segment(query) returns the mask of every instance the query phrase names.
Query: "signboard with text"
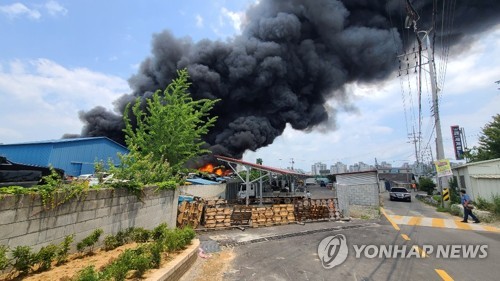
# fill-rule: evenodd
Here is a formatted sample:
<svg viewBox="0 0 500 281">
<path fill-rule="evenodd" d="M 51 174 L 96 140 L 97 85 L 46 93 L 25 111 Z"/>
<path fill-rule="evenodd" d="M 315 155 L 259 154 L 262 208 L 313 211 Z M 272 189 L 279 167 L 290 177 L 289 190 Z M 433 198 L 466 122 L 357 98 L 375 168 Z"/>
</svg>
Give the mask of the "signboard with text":
<svg viewBox="0 0 500 281">
<path fill-rule="evenodd" d="M 464 150 L 461 137 L 461 132 L 459 126 L 451 126 L 452 137 L 455 153 L 456 160 L 463 160 L 464 158 Z"/>
<path fill-rule="evenodd" d="M 452 176 L 453 175 L 451 169 L 450 161 L 446 159 L 442 159 L 444 160 L 439 160 L 434 162 L 436 169 L 438 177 Z"/>
</svg>

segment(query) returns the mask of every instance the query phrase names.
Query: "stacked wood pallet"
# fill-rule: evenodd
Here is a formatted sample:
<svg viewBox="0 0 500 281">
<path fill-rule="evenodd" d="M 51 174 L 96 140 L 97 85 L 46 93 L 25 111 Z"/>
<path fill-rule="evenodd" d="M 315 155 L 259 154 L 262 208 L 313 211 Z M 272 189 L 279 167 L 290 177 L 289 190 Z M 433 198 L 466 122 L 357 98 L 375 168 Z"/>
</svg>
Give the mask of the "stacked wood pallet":
<svg viewBox="0 0 500 281">
<path fill-rule="evenodd" d="M 341 217 L 341 213 L 337 210 L 336 198 L 331 198 L 327 199 L 309 199 L 297 200 L 295 203 L 295 213 L 298 221 L 304 222 L 305 221 L 330 220 L 338 219 Z"/>
<path fill-rule="evenodd" d="M 276 204 L 271 206 L 265 207 L 253 207 L 252 212 L 252 227 L 273 226 L 273 225 L 284 224 L 295 222 L 294 208 L 293 204 Z"/>
<path fill-rule="evenodd" d="M 204 220 L 205 224 L 205 228 L 212 229 L 220 229 L 230 227 L 231 225 L 232 208 L 227 206 L 227 202 L 224 200 L 208 200 L 206 206 Z"/>
<path fill-rule="evenodd" d="M 233 209 L 233 212 L 231 218 L 231 225 L 235 226 L 242 225 L 249 225 L 250 223 L 251 218 L 252 214 L 252 207 L 248 206 L 240 205 L 235 205 Z"/>
<path fill-rule="evenodd" d="M 191 226 L 193 229 L 198 227 L 200 223 L 202 216 L 204 204 L 203 201 L 194 201 L 190 202 L 184 201 L 178 206 L 177 227 L 182 228 L 186 226 Z"/>
<path fill-rule="evenodd" d="M 273 218 L 276 224 L 284 224 L 293 223 L 295 222 L 294 205 L 292 204 L 281 204 L 277 205 L 273 205 L 274 218 Z"/>
</svg>

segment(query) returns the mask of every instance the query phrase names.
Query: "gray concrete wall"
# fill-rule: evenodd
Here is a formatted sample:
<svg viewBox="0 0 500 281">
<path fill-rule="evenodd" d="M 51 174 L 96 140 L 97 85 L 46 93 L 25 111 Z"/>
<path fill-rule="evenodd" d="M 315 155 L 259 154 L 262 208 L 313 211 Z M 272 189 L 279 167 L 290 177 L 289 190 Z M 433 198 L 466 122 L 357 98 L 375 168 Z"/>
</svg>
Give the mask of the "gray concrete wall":
<svg viewBox="0 0 500 281">
<path fill-rule="evenodd" d="M 365 185 L 336 185 L 337 195 L 339 203 L 339 208 L 343 211 L 345 216 L 349 216 L 349 206 L 351 205 L 370 206 L 377 207 L 380 205 L 379 192 L 379 188 L 378 184 L 369 184 Z"/>
<path fill-rule="evenodd" d="M 61 242 L 65 236 L 75 234 L 75 244 L 90 234 L 96 229 L 102 228 L 104 232 L 102 237 L 112 234 L 129 227 L 140 227 L 151 229 L 164 222 L 171 227 L 175 227 L 176 223 L 178 192 L 173 190 L 154 192 L 154 187 L 146 187 L 141 199 L 130 193 L 125 189 L 106 189 L 90 190 L 79 198 L 74 198 L 52 210 L 44 210 L 39 195 L 18 195 L 6 196 L 0 199 L 0 245 L 8 245 L 11 249 L 19 245 L 29 246 L 36 250 L 51 243 L 55 244 Z"/>
<path fill-rule="evenodd" d="M 209 185 L 187 185 L 179 187 L 180 194 L 191 195 L 192 195 L 207 199 L 223 197 L 221 198 L 225 199 L 226 184 L 224 183 L 225 184 Z"/>
</svg>

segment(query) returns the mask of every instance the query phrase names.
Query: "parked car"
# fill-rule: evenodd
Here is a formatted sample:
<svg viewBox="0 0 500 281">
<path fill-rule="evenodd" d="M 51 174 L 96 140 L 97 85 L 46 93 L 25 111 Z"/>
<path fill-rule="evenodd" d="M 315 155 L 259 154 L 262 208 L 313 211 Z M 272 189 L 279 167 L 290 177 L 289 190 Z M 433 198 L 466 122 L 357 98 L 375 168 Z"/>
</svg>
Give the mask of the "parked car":
<svg viewBox="0 0 500 281">
<path fill-rule="evenodd" d="M 13 162 L 9 160 L 4 156 L 0 156 L 0 187 L 9 186 L 15 186 L 30 187 L 42 183 L 42 177 L 50 175 L 51 171 L 50 167 L 46 167 L 33 165 L 22 164 Z M 64 175 L 64 171 L 60 169 L 54 168 L 54 169 L 62 179 Z"/>
<path fill-rule="evenodd" d="M 406 188 L 398 187 L 394 187 L 392 188 L 391 188 L 389 193 L 391 202 L 392 201 L 397 200 L 401 200 L 411 202 L 411 194 Z"/>
</svg>

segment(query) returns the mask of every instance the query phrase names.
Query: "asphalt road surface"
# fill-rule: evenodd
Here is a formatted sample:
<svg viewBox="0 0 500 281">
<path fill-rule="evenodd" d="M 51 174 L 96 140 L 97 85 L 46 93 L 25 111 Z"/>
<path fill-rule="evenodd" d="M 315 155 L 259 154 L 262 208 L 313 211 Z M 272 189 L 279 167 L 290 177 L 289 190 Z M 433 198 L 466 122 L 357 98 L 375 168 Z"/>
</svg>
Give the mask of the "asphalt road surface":
<svg viewBox="0 0 500 281">
<path fill-rule="evenodd" d="M 383 212 L 387 215 L 381 218 L 380 222 L 363 228 L 342 230 L 312 234 L 271 241 L 238 246 L 235 250 L 237 256 L 233 262 L 231 270 L 225 275 L 226 280 L 396 280 L 500 280 L 500 234 L 497 229 L 471 224 L 458 224 L 460 218 L 441 213 L 415 199 L 411 202 L 390 202 L 385 192 Z M 336 252 L 325 257 L 325 252 L 318 254 L 318 246 L 324 238 L 328 239 L 340 233 L 346 239 L 348 254 L 344 262 L 329 269 L 325 269 L 320 259 L 328 260 L 342 256 Z M 378 256 L 382 247 L 391 246 L 406 250 L 388 257 Z M 477 250 L 475 258 L 464 258 L 463 247 Z M 450 257 L 437 256 L 437 248 L 444 249 L 458 249 L 453 251 L 447 250 Z M 355 253 L 363 246 L 371 249 L 360 253 L 358 258 Z M 479 254 L 485 253 L 487 257 L 479 258 Z"/>
</svg>

